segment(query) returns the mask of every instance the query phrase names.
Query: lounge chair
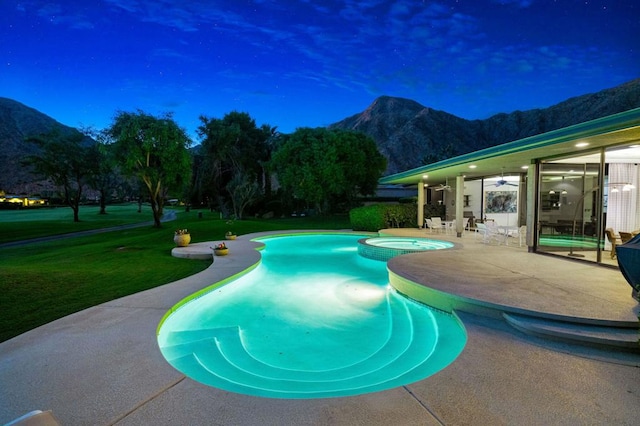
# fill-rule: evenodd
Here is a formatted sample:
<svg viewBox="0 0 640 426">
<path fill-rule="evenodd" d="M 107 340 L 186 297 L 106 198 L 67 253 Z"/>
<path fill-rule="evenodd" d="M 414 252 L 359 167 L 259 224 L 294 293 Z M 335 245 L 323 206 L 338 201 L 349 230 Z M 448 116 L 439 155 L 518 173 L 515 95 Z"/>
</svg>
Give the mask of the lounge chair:
<svg viewBox="0 0 640 426">
<path fill-rule="evenodd" d="M 617 236 L 612 228 L 607 228 L 606 227 L 605 232 L 607 239 L 611 245 L 611 250 L 610 255 L 611 259 L 615 259 L 616 257 L 616 246 L 622 244 L 622 242 L 619 236 Z"/>
<path fill-rule="evenodd" d="M 619 232 L 621 243 L 622 244 L 624 244 L 631 240 L 633 238 L 633 234 L 630 232 L 625 232 L 621 231 Z"/>
</svg>

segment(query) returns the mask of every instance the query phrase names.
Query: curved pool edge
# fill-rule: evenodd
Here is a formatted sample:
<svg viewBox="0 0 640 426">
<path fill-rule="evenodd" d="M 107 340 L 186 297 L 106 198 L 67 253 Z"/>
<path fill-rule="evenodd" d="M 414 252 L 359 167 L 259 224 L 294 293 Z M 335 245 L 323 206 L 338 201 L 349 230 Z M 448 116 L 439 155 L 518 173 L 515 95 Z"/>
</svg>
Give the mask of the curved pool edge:
<svg viewBox="0 0 640 426">
<path fill-rule="evenodd" d="M 429 315 L 439 315 L 443 322 L 438 324 L 449 324 L 456 332 L 441 333 L 436 330 L 436 340 L 428 358 L 434 364 L 428 367 L 425 360 L 414 366 L 410 364 L 408 369 L 400 375 L 381 379 L 371 372 L 367 373 L 374 376 L 374 381 L 370 384 L 353 387 L 349 385 L 348 389 L 315 389 L 315 382 L 307 384 L 314 390 L 295 389 L 300 386 L 297 382 L 294 390 L 282 391 L 250 384 L 250 391 L 235 388 L 241 385 L 228 387 L 227 381 L 232 384 L 236 383 L 233 374 L 228 378 L 223 375 L 211 384 L 201 377 L 197 378 L 187 375 L 197 381 L 226 391 L 268 398 L 318 399 L 359 395 L 387 390 L 399 386 L 404 386 L 419 380 L 423 380 L 444 369 L 454 362 L 463 351 L 468 341 L 467 330 L 457 314 L 448 312 L 426 303 L 411 298 L 389 285 L 387 292 L 395 293 L 397 300 L 405 299 L 408 305 L 420 310 L 412 313 L 411 317 L 417 312 L 433 312 Z M 166 312 L 158 325 L 156 333 L 160 337 L 162 328 L 171 317 L 190 303 L 242 277 L 262 264 L 263 256 L 260 251 L 264 244 L 254 249 L 260 260 L 247 268 L 201 289 L 179 301 Z M 308 235 L 337 235 L 376 236 L 372 234 L 360 232 L 328 231 L 305 231 L 303 232 L 274 232 L 267 235 L 253 236 L 249 241 L 258 242 L 272 238 Z M 419 366 L 422 371 L 420 379 L 410 378 L 413 373 Z M 390 270 L 385 267 L 387 282 L 390 281 Z M 211 366 L 216 364 L 208 364 L 199 361 L 208 372 L 207 365 Z M 183 370 L 167 358 L 171 364 L 179 371 Z M 352 380 L 351 375 L 336 381 Z M 170 350 L 183 344 L 179 341 L 180 345 L 168 346 Z M 403 351 L 403 356 L 410 357 L 411 353 L 405 354 Z M 324 385 L 326 379 L 317 382 Z M 205 357 L 206 362 L 212 361 Z M 360 376 L 356 376 L 356 383 Z M 249 238 L 244 238 L 247 243 Z M 436 345 L 440 348 L 437 352 Z"/>
<path fill-rule="evenodd" d="M 257 268 L 262 260 L 260 252 L 266 247 L 262 240 L 273 238 L 300 235 L 361 235 L 364 237 L 369 237 L 379 235 L 376 233 L 363 231 L 341 230 L 278 230 L 245 234 L 232 241 L 224 241 L 230 247 L 231 255 L 222 258 L 218 258 L 217 263 L 228 261 L 234 258 L 236 253 L 236 245 L 252 243 L 250 247 L 245 247 L 241 250 L 249 251 L 250 250 L 258 253 L 258 258 L 254 263 L 248 264 L 245 268 L 222 279 L 214 282 L 191 294 L 179 300 L 166 311 L 160 320 L 156 328 L 156 336 L 159 336 L 160 330 L 167 318 L 183 306 L 192 301 L 233 281 Z M 192 248 L 196 249 L 196 253 L 190 253 L 190 255 L 174 255 L 176 248 L 172 249 L 172 256 L 185 259 L 200 259 L 213 258 L 209 248 L 217 242 L 209 241 L 191 244 Z M 216 267 L 216 259 L 205 270 Z M 197 252 L 206 253 L 206 256 L 198 256 Z"/>
<path fill-rule="evenodd" d="M 448 241 L 424 237 L 411 237 L 397 236 L 379 235 L 376 237 L 369 237 L 361 238 L 358 242 L 358 253 L 364 257 L 372 260 L 387 261 L 397 256 L 408 254 L 421 253 L 425 253 L 442 250 L 450 250 L 456 248 L 456 243 Z M 376 244 L 376 242 L 382 243 L 386 241 L 396 241 L 399 243 L 407 242 L 422 243 L 422 245 L 416 245 L 417 248 L 409 248 L 405 246 L 400 246 Z"/>
<path fill-rule="evenodd" d="M 225 285 L 250 272 L 260 265 L 261 259 L 259 261 L 249 266 L 245 269 L 203 288 L 195 292 L 180 300 L 165 313 L 160 320 L 156 329 L 156 336 L 159 335 L 161 327 L 168 317 L 183 306 L 192 301 L 212 291 Z M 214 267 L 213 263 L 209 268 Z M 256 250 L 260 250 L 258 247 Z"/>
</svg>

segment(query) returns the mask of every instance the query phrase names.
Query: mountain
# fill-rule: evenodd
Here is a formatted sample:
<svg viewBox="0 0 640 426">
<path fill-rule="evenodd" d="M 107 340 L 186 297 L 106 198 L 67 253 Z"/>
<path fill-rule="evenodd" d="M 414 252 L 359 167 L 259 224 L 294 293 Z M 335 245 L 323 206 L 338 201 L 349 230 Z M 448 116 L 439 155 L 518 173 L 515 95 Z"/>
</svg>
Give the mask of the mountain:
<svg viewBox="0 0 640 426">
<path fill-rule="evenodd" d="M 37 153 L 37 147 L 33 144 L 26 142 L 25 139 L 29 137 L 47 133 L 56 128 L 64 134 L 78 131 L 74 128 L 63 125 L 52 118 L 32 108 L 11 99 L 0 97 L 0 189 L 10 193 L 31 193 L 30 186 L 34 179 L 33 175 L 21 164 L 22 158 Z"/>
<path fill-rule="evenodd" d="M 389 160 L 385 174 L 393 174 L 418 167 L 427 163 L 497 145 L 617 113 L 640 107 L 640 78 L 621 85 L 595 93 L 571 98 L 549 108 L 498 114 L 484 120 L 466 120 L 445 112 L 426 107 L 412 100 L 386 96 L 378 97 L 365 111 L 328 126 L 334 128 L 362 131 L 376 141 L 380 152 Z"/>
<path fill-rule="evenodd" d="M 640 107 L 640 78 L 625 84 L 596 93 L 575 97 L 548 108 L 497 114 L 485 120 L 467 120 L 445 112 L 426 107 L 412 100 L 387 96 L 378 97 L 365 111 L 333 124 L 328 127 L 361 131 L 375 140 L 381 153 L 388 159 L 388 167 L 384 174 L 392 174 L 415 168 L 431 162 L 512 141 L 579 123 Z M 39 191 L 32 185 L 35 178 L 20 163 L 25 156 L 35 153 L 36 146 L 26 142 L 25 138 L 48 132 L 57 127 L 63 132 L 74 132 L 78 130 L 62 125 L 52 118 L 16 101 L 0 97 L 0 189 L 10 193 L 21 193 L 34 194 Z"/>
</svg>

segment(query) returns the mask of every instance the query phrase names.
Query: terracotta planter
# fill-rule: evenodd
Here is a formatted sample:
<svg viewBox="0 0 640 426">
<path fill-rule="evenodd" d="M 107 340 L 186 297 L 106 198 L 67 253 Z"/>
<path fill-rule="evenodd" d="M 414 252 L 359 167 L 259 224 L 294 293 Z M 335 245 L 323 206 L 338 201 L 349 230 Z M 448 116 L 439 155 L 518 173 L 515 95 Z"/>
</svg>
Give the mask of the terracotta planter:
<svg viewBox="0 0 640 426">
<path fill-rule="evenodd" d="M 174 237 L 174 241 L 177 247 L 185 247 L 189 244 L 191 239 L 190 234 L 181 234 L 179 235 L 175 235 Z"/>
<path fill-rule="evenodd" d="M 229 249 L 227 248 L 225 249 L 214 249 L 214 252 L 216 256 L 225 256 L 229 253 Z"/>
</svg>

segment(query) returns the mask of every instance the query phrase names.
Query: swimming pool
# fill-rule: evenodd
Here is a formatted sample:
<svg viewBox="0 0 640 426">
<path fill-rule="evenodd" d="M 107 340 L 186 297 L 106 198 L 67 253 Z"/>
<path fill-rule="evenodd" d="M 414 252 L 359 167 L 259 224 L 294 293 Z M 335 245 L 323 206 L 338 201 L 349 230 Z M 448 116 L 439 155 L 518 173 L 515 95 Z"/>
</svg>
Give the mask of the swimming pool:
<svg viewBox="0 0 640 426">
<path fill-rule="evenodd" d="M 384 236 L 384 237 L 363 238 L 358 241 L 358 251 L 360 255 L 369 259 L 386 261 L 393 257 L 404 254 L 435 250 L 450 249 L 455 246 L 453 243 L 445 241 L 425 238 L 399 237 Z"/>
<path fill-rule="evenodd" d="M 461 352 L 466 342 L 466 332 L 457 317 L 411 301 L 390 288 L 385 263 L 364 258 L 357 253 L 357 242 L 361 234 L 275 236 L 264 240 L 261 264 L 250 272 L 223 286 L 218 287 L 181 305 L 165 317 L 158 330 L 158 344 L 164 356 L 172 366 L 197 382 L 234 392 L 272 398 L 321 398 L 354 395 L 390 389 L 424 379 L 449 365 Z"/>
</svg>

